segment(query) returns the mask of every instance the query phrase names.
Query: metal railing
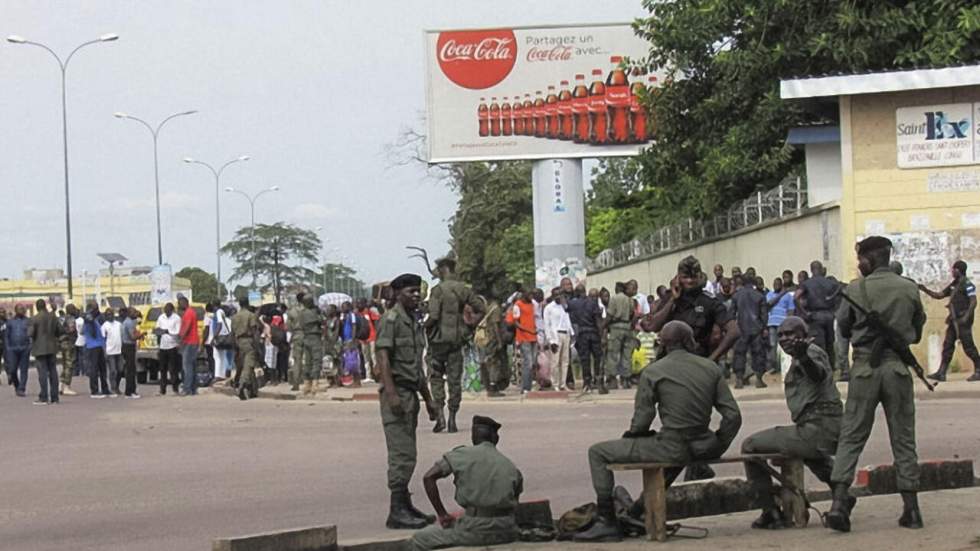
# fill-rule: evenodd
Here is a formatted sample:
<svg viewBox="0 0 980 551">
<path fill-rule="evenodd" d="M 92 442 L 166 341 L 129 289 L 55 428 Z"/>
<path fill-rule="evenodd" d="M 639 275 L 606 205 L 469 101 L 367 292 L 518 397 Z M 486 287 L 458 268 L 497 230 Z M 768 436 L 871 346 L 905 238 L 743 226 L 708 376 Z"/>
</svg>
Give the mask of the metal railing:
<svg viewBox="0 0 980 551">
<path fill-rule="evenodd" d="M 757 192 L 741 202 L 718 214 L 709 218 L 697 220 L 690 218 L 682 222 L 659 228 L 644 237 L 637 238 L 601 252 L 589 261 L 589 270 L 603 270 L 626 264 L 663 252 L 679 249 L 704 240 L 722 236 L 743 229 L 795 214 L 805 209 L 808 203 L 804 180 L 800 176 L 785 179 L 779 186 L 765 192 Z"/>
</svg>

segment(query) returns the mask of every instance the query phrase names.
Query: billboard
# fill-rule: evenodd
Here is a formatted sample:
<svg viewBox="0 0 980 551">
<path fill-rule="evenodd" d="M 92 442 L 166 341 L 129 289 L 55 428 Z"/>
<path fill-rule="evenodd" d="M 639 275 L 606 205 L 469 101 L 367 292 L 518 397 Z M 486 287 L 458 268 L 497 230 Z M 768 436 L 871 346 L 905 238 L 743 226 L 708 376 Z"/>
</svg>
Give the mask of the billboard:
<svg viewBox="0 0 980 551">
<path fill-rule="evenodd" d="M 638 102 L 645 89 L 656 86 L 659 75 L 626 68 L 626 61 L 646 58 L 649 43 L 636 36 L 628 23 L 598 25 L 468 30 L 426 31 L 425 37 L 428 162 L 432 163 L 487 160 L 571 158 L 634 155 L 655 137 L 655 128 Z"/>
</svg>

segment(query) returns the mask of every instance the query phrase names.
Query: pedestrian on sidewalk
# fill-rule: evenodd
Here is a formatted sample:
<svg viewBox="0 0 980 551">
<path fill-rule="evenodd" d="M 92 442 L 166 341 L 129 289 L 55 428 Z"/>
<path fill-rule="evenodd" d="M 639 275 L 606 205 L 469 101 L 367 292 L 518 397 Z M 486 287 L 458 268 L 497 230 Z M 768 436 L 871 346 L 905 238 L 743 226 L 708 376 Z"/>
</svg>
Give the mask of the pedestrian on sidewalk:
<svg viewBox="0 0 980 551">
<path fill-rule="evenodd" d="M 179 333 L 183 380 L 183 396 L 197 395 L 197 382 L 196 369 L 200 343 L 200 337 L 198 329 L 198 319 L 195 309 L 190 307 L 188 299 L 181 295 L 178 299 L 178 310 L 181 314 Z"/>
<path fill-rule="evenodd" d="M 46 405 L 50 403 L 54 404 L 59 402 L 58 385 L 58 375 L 55 359 L 60 346 L 58 340 L 62 334 L 62 326 L 55 315 L 47 310 L 44 299 L 38 299 L 35 304 L 36 310 L 35 314 L 31 319 L 30 326 L 31 352 L 35 359 L 39 379 L 40 393 L 35 405 Z"/>
<path fill-rule="evenodd" d="M 302 380 L 302 372 L 305 361 L 304 357 L 305 349 L 303 345 L 305 337 L 303 322 L 303 312 L 305 308 L 305 292 L 300 292 L 295 295 L 295 304 L 285 312 L 285 320 L 288 331 L 288 338 L 291 349 L 292 362 L 287 375 L 291 391 L 299 391 Z"/>
<path fill-rule="evenodd" d="M 16 304 L 14 310 L 14 316 L 6 321 L 6 330 L 4 334 L 8 379 L 15 388 L 16 397 L 25 397 L 26 393 L 31 345 L 29 331 L 30 320 L 26 317 L 26 307 L 22 304 Z"/>
<path fill-rule="evenodd" d="M 956 260 L 951 269 L 953 281 L 940 292 L 933 291 L 921 284 L 917 285 L 920 291 L 935 299 L 950 298 L 947 306 L 949 313 L 946 319 L 947 326 L 943 346 L 940 366 L 937 372 L 927 377 L 940 382 L 946 381 L 946 374 L 955 351 L 956 340 L 960 341 L 964 351 L 973 364 L 975 372 L 966 380 L 972 382 L 980 381 L 980 354 L 974 341 L 972 327 L 977 304 L 976 287 L 967 276 L 967 264 L 962 260 Z"/>
<path fill-rule="evenodd" d="M 537 331 L 535 323 L 535 307 L 530 288 L 524 287 L 521 291 L 521 295 L 508 311 L 505 320 L 508 325 L 515 328 L 514 342 L 519 351 L 521 358 L 521 372 L 522 392 L 526 394 L 531 391 L 534 362 L 537 355 Z"/>
<path fill-rule="evenodd" d="M 577 351 L 582 371 L 583 385 L 583 391 L 590 392 L 594 384 L 594 375 L 602 374 L 602 353 L 600 333 L 600 327 L 602 323 L 602 310 L 599 305 L 598 296 L 588 296 L 584 285 L 580 284 L 576 287 L 574 297 L 569 301 L 567 310 L 572 326 L 575 338 L 574 345 Z M 574 379 L 572 379 L 570 388 L 574 390 Z"/>
<path fill-rule="evenodd" d="M 105 337 L 102 330 L 102 326 L 105 320 L 96 302 L 91 302 L 88 306 L 83 325 L 85 337 L 86 356 L 89 373 L 90 398 L 99 399 L 103 398 L 111 394 L 107 378 L 107 368 L 105 352 Z"/>
<path fill-rule="evenodd" d="M 545 329 L 550 355 L 550 363 L 552 367 L 552 387 L 558 390 L 565 390 L 566 378 L 569 373 L 571 350 L 571 339 L 575 336 L 570 317 L 567 311 L 568 305 L 568 300 L 565 294 L 560 294 L 546 306 L 544 313 Z"/>
<path fill-rule="evenodd" d="M 763 375 L 766 370 L 766 356 L 763 341 L 768 338 L 767 329 L 767 312 L 765 296 L 756 288 L 755 274 L 750 267 L 742 278 L 743 284 L 734 295 L 735 315 L 739 330 L 739 339 L 735 346 L 735 356 L 733 369 L 736 377 L 735 388 L 742 388 L 754 374 L 756 378 L 755 388 L 763 388 L 767 386 L 763 380 Z M 752 359 L 752 373 L 745 374 L 746 356 L 750 351 Z"/>
<path fill-rule="evenodd" d="M 5 340 L 7 316 L 6 308 L 0 307 L 0 375 L 7 375 L 5 356 Z M 8 375 L 8 385 L 14 386 L 13 382 Z"/>
<path fill-rule="evenodd" d="M 364 382 L 373 382 L 375 376 L 375 355 L 376 325 L 380 317 L 380 313 L 377 308 L 371 306 L 366 298 L 361 298 L 357 300 L 358 312 L 367 323 L 369 328 L 369 333 L 368 338 L 360 341 L 361 354 L 364 365 L 364 369 L 366 377 Z"/>
<path fill-rule="evenodd" d="M 178 349 L 181 320 L 179 316 L 175 313 L 173 304 L 168 302 L 164 305 L 163 312 L 158 316 L 154 330 L 158 340 L 159 391 L 157 395 L 163 396 L 167 394 L 168 378 L 174 394 L 179 393 L 180 365 L 180 358 Z"/>
<path fill-rule="evenodd" d="M 107 374 L 110 390 L 109 396 L 113 398 L 118 397 L 120 393 L 119 386 L 123 374 L 122 357 L 122 323 L 116 318 L 113 310 L 110 308 L 105 311 L 104 316 L 105 320 L 101 326 L 102 334 L 105 339 L 105 353 L 107 370 Z"/>
<path fill-rule="evenodd" d="M 144 337 L 139 329 L 139 312 L 134 308 L 124 309 L 120 310 L 123 317 L 121 337 L 122 343 L 122 351 L 124 366 L 124 376 L 126 380 L 125 391 L 125 397 L 131 399 L 141 398 L 137 391 L 136 370 L 136 351 L 138 343 Z"/>
<path fill-rule="evenodd" d="M 781 371 L 778 348 L 778 328 L 786 318 L 795 315 L 793 290 L 784 286 L 784 278 L 776 278 L 773 282 L 773 289 L 767 293 L 766 298 L 768 312 L 767 325 L 769 344 L 769 372 L 775 374 Z"/>
</svg>

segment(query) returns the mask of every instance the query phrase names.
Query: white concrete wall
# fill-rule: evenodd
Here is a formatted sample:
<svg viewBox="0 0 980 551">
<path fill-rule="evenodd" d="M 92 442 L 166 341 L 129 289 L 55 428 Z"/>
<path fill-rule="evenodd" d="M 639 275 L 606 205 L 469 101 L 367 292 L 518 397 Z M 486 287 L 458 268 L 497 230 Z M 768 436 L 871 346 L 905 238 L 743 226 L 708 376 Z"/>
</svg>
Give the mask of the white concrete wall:
<svg viewBox="0 0 980 551">
<path fill-rule="evenodd" d="M 807 179 L 808 205 L 813 207 L 840 200 L 842 195 L 841 152 L 839 143 L 817 143 L 805 145 Z"/>
</svg>

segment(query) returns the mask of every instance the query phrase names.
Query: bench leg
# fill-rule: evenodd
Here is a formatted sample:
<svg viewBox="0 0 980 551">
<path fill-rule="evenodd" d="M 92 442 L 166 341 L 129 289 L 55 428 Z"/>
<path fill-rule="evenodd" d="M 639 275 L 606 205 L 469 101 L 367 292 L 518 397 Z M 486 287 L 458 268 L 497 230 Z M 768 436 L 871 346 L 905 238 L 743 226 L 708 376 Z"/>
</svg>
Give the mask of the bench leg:
<svg viewBox="0 0 980 551">
<path fill-rule="evenodd" d="M 804 500 L 796 493 L 784 487 L 781 491 L 781 496 L 787 517 L 791 518 L 796 528 L 806 528 L 808 521 L 808 512 Z M 781 472 L 784 478 L 800 490 L 805 492 L 803 464 L 802 460 L 796 459 L 786 459 L 781 466 Z"/>
<path fill-rule="evenodd" d="M 666 541 L 666 498 L 664 468 L 643 470 L 643 493 L 645 509 L 645 525 L 649 539 L 661 542 Z"/>
</svg>

